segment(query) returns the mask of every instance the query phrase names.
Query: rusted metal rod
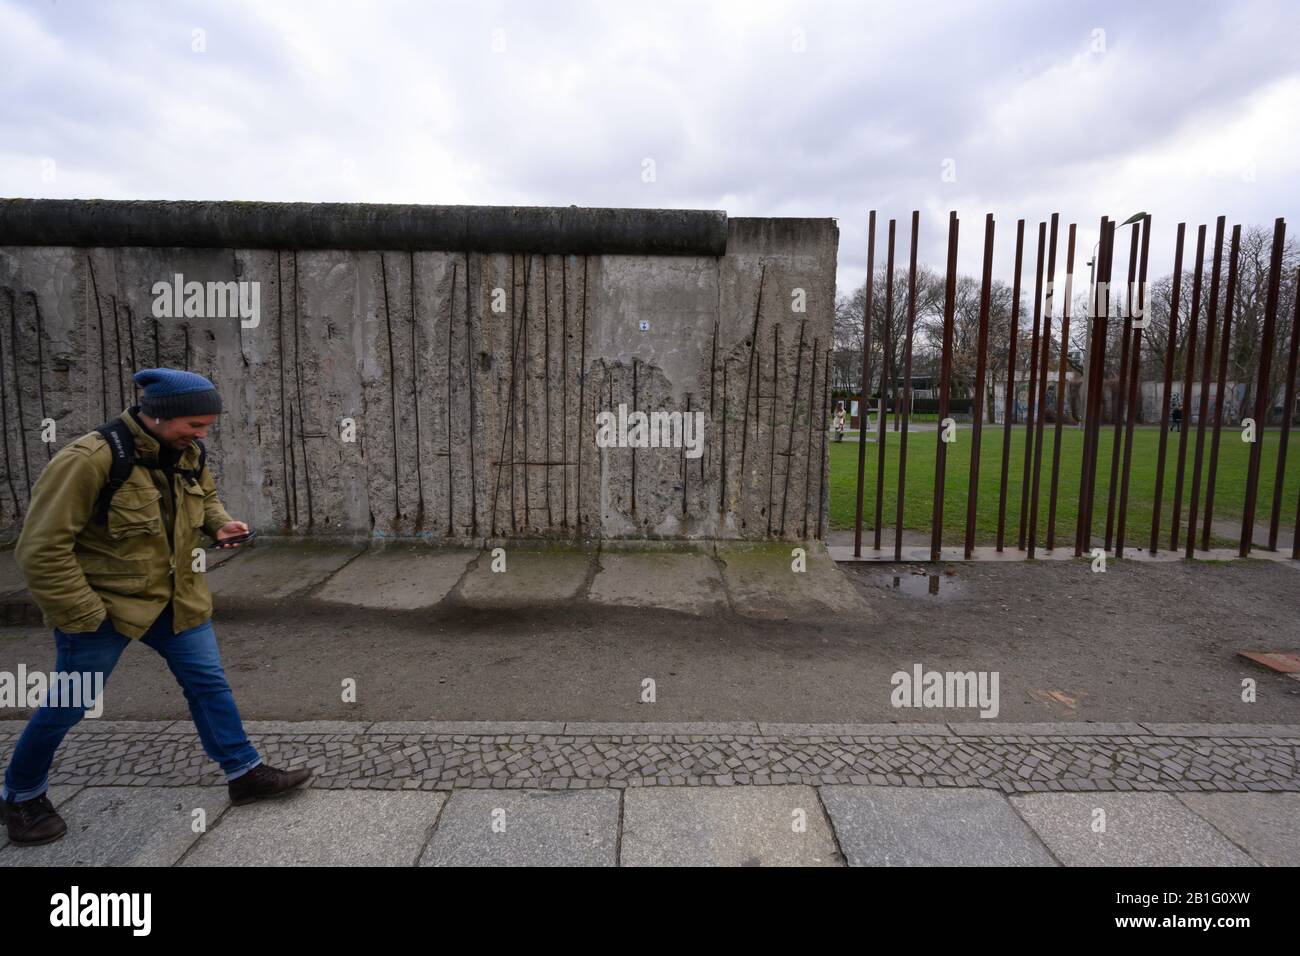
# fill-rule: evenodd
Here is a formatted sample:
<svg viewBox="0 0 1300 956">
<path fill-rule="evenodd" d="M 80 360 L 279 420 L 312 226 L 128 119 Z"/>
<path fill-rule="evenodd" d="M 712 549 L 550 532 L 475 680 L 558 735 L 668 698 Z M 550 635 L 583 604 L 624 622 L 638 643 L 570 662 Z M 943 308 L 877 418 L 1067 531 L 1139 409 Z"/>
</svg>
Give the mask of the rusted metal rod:
<svg viewBox="0 0 1300 956">
<path fill-rule="evenodd" d="M 1117 558 L 1123 558 L 1135 422 L 1139 416 L 1139 379 L 1141 368 L 1142 332 L 1150 322 L 1146 301 L 1146 285 L 1149 251 L 1151 216 L 1146 214 L 1142 221 L 1142 239 L 1137 289 L 1130 288 L 1130 312 L 1132 308 L 1131 297 L 1136 296 L 1137 308 L 1132 325 L 1132 363 L 1129 378 L 1128 416 L 1126 426 L 1115 552 Z"/>
<path fill-rule="evenodd" d="M 883 504 L 887 423 L 889 405 L 888 401 L 893 375 L 891 360 L 890 327 L 892 323 L 893 295 L 893 279 L 896 220 L 891 218 L 888 223 L 885 313 L 882 335 L 882 363 L 881 408 L 878 424 L 878 446 L 874 536 L 874 547 L 878 552 L 882 547 Z"/>
<path fill-rule="evenodd" d="M 1240 245 L 1241 227 L 1238 223 L 1232 230 L 1224 308 L 1224 320 L 1219 349 L 1220 360 L 1215 402 L 1215 416 L 1211 442 L 1206 488 L 1205 509 L 1202 528 L 1202 550 L 1209 550 L 1210 544 L 1216 479 L 1228 366 L 1230 355 L 1231 330 L 1236 288 L 1238 258 Z"/>
<path fill-rule="evenodd" d="M 1106 354 L 1110 309 L 1110 284 L 1113 261 L 1114 231 L 1108 219 L 1104 219 L 1095 294 L 1096 306 L 1093 335 L 1094 347 L 1090 368 L 1097 370 L 1097 374 L 1090 377 L 1092 400 L 1086 415 L 1084 464 L 1081 483 L 1084 489 L 1080 497 L 1080 519 L 1076 539 L 1076 555 L 1091 549 L 1097 460 L 1102 422 Z"/>
<path fill-rule="evenodd" d="M 1089 455 L 1092 447 L 1091 436 L 1094 423 L 1093 396 L 1097 382 L 1104 378 L 1104 369 L 1098 369 L 1095 363 L 1099 342 L 1098 332 L 1101 322 L 1101 298 L 1105 279 L 1103 261 L 1111 231 L 1110 218 L 1103 216 L 1101 221 L 1100 236 L 1094 261 L 1094 281 L 1090 299 L 1088 320 L 1092 327 L 1090 353 L 1084 358 L 1088 368 L 1096 371 L 1087 378 L 1087 388 L 1084 397 L 1084 427 L 1076 526 L 1076 556 L 1082 555 L 1086 545 L 1090 545 L 1090 525 L 1087 542 L 1084 533 L 1087 511 L 1086 506 L 1089 478 Z"/>
<path fill-rule="evenodd" d="M 1270 375 L 1285 237 L 1285 220 L 1279 216 L 1276 220 L 1261 342 L 1260 364 L 1255 397 L 1255 439 L 1251 446 L 1239 552 L 1240 557 L 1248 557 L 1253 543 L 1254 522 L 1263 437 L 1271 404 Z"/>
<path fill-rule="evenodd" d="M 1076 225 L 1072 223 L 1068 228 L 1065 294 L 1063 298 L 1057 393 L 1057 409 L 1054 425 L 1054 439 L 1050 485 L 1046 546 L 1047 550 L 1054 550 L 1057 502 L 1062 446 L 1062 432 L 1068 398 L 1067 388 L 1068 352 L 1076 230 Z"/>
<path fill-rule="evenodd" d="M 1200 225 L 1198 229 L 1195 270 L 1193 280 L 1192 300 L 1185 346 L 1185 366 L 1181 406 L 1180 434 L 1171 527 L 1171 550 L 1178 551 L 1181 526 L 1180 515 L 1186 457 L 1187 435 L 1190 429 L 1190 396 L 1196 351 L 1206 232 L 1206 226 Z"/>
<path fill-rule="evenodd" d="M 944 441 L 944 421 L 948 417 L 949 385 L 951 376 L 955 297 L 955 288 L 957 280 L 957 261 L 959 222 L 955 210 L 950 213 L 941 357 L 940 387 L 935 478 L 931 535 L 931 561 L 938 562 L 941 553 L 947 442 Z"/>
<path fill-rule="evenodd" d="M 1105 385 L 1104 376 L 1099 380 L 1095 396 L 1095 426 L 1092 439 L 1092 461 L 1089 478 L 1089 492 L 1087 506 L 1089 535 L 1093 524 L 1096 495 L 1096 473 L 1098 465 L 1101 430 L 1104 424 L 1104 403 Z M 1104 371 L 1106 367 L 1107 351 L 1109 346 L 1108 331 L 1111 313 L 1111 290 L 1113 279 L 1114 243 L 1116 230 L 1112 228 L 1110 238 L 1105 248 L 1105 289 L 1103 297 L 1104 309 L 1102 319 L 1098 361 L 1098 367 Z M 1089 536 L 1089 548 L 1092 541 Z"/>
<path fill-rule="evenodd" d="M 1269 531 L 1268 550 L 1277 551 L 1277 544 L 1289 435 L 1295 408 L 1298 347 L 1300 343 L 1300 270 L 1297 270 L 1295 311 L 1293 318 L 1283 410 Z"/>
<path fill-rule="evenodd" d="M 1161 514 L 1171 396 L 1173 368 L 1178 327 L 1177 319 L 1181 290 L 1181 279 L 1186 223 L 1178 223 L 1176 237 L 1174 270 L 1172 284 L 1161 403 L 1160 433 L 1155 482 L 1152 524 L 1149 551 L 1152 555 L 1157 554 Z"/>
<path fill-rule="evenodd" d="M 1219 216 L 1216 221 L 1214 256 L 1211 281 L 1209 311 L 1207 317 L 1205 343 L 1202 367 L 1196 442 L 1193 457 L 1192 485 L 1188 503 L 1189 509 L 1185 555 L 1189 560 L 1194 556 L 1196 532 L 1196 521 L 1199 501 L 1206 419 L 1208 415 L 1209 389 L 1215 340 L 1217 307 L 1225 222 L 1225 216 Z"/>
<path fill-rule="evenodd" d="M 899 452 L 898 485 L 896 508 L 895 541 L 895 561 L 902 561 L 902 549 L 908 433 L 912 391 L 911 382 L 913 339 L 916 305 L 916 281 L 919 226 L 919 210 L 914 210 L 912 215 L 908 281 L 908 298 L 904 353 L 904 391 Z"/>
<path fill-rule="evenodd" d="M 1008 331 L 1009 344 L 1008 351 L 1001 466 L 999 489 L 999 509 L 996 545 L 997 552 L 1003 552 L 1006 509 L 1008 473 L 1012 431 L 1015 385 L 1015 370 L 1019 322 L 1019 312 L 1024 232 L 1024 219 L 1019 219 L 1017 224 L 1011 312 Z"/>
<path fill-rule="evenodd" d="M 863 323 L 863 339 L 861 392 L 859 402 L 859 440 L 857 474 L 854 540 L 854 557 L 861 557 L 861 549 L 867 422 L 867 402 L 869 390 L 872 303 L 876 214 L 872 209 L 869 213 L 867 271 Z"/>
<path fill-rule="evenodd" d="M 1136 274 L 1141 222 L 1133 224 L 1128 261 L 1127 295 L 1123 328 L 1118 385 L 1115 394 L 1115 416 L 1110 466 L 1110 475 L 1107 491 L 1107 515 L 1104 540 L 1104 550 L 1111 551 L 1113 539 L 1115 512 L 1119 494 L 1119 469 L 1121 457 L 1121 443 L 1126 417 L 1125 413 L 1128 379 L 1128 366 L 1132 335 L 1133 286 Z"/>
<path fill-rule="evenodd" d="M 1026 535 L 1030 508 L 1029 499 L 1031 460 L 1035 452 L 1034 432 L 1036 421 L 1039 355 L 1038 354 L 1046 222 L 1040 222 L 1038 240 L 1037 271 L 1030 356 L 1030 375 L 1027 399 L 1025 430 L 1025 440 L 1018 538 L 1018 549 L 1026 550 Z"/>
<path fill-rule="evenodd" d="M 978 503 L 978 489 L 983 419 L 985 415 L 985 396 L 984 392 L 989 331 L 989 315 L 991 276 L 995 225 L 992 213 L 986 215 L 983 268 L 979 316 L 976 376 L 972 406 L 972 442 L 969 472 L 964 556 L 968 561 L 973 555 Z"/>
</svg>

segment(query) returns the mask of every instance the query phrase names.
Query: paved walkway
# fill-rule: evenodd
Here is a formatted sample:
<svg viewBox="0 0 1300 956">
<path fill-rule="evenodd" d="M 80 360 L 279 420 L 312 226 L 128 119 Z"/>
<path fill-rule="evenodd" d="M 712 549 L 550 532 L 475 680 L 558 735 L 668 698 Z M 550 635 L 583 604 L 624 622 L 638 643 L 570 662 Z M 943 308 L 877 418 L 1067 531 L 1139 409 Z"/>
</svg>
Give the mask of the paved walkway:
<svg viewBox="0 0 1300 956">
<path fill-rule="evenodd" d="M 66 740 L 52 774 L 52 796 L 69 823 L 69 836 L 44 848 L 0 848 L 0 865 L 88 863 L 105 865 L 304 864 L 722 864 L 1300 865 L 1300 726 L 1220 724 L 891 724 L 887 725 L 348 722 L 249 722 L 248 733 L 269 763 L 316 770 L 310 789 L 240 809 L 229 805 L 219 771 L 203 756 L 189 721 L 131 722 L 84 721 Z M 23 721 L 0 721 L 0 760 L 6 762 Z"/>
</svg>

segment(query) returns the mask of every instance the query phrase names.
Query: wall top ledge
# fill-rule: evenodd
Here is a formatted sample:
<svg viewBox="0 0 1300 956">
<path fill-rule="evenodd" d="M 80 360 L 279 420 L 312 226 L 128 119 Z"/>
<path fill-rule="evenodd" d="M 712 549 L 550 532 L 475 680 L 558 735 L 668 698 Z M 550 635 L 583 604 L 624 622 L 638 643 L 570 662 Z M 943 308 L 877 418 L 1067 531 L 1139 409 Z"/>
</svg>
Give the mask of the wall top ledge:
<svg viewBox="0 0 1300 956">
<path fill-rule="evenodd" d="M 167 247 L 252 249 L 338 249 L 722 256 L 727 248 L 728 220 L 726 211 L 617 208 L 203 201 L 24 199 L 0 199 L 0 246 Z"/>
</svg>

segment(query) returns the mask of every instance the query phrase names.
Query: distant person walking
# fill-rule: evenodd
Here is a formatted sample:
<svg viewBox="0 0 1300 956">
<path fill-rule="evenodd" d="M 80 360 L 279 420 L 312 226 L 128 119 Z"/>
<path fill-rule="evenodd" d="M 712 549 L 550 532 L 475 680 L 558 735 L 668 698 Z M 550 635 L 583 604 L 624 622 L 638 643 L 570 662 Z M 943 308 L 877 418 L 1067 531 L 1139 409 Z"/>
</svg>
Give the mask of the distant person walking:
<svg viewBox="0 0 1300 956">
<path fill-rule="evenodd" d="M 833 427 L 835 435 L 834 441 L 841 442 L 843 439 L 845 431 L 845 421 L 846 411 L 844 402 L 839 401 L 834 416 Z"/>
<path fill-rule="evenodd" d="M 1171 418 L 1171 431 L 1177 432 L 1181 430 L 1182 414 L 1181 407 L 1176 406 L 1172 411 Z"/>
</svg>

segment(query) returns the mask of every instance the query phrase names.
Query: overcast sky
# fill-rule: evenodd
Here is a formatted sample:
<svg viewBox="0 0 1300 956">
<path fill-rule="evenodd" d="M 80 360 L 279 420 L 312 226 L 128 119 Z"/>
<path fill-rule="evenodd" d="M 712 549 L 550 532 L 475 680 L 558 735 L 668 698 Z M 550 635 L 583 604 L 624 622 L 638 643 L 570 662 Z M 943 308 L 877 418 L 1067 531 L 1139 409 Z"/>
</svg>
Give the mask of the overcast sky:
<svg viewBox="0 0 1300 956">
<path fill-rule="evenodd" d="M 899 261 L 905 260 L 910 211 L 921 210 L 920 259 L 942 267 L 948 210 L 962 217 L 960 268 L 979 274 L 984 213 L 998 217 L 996 272 L 1009 280 L 1016 218 L 1027 218 L 1027 246 L 1050 211 L 1080 224 L 1077 272 L 1084 274 L 1101 215 L 1153 214 L 1152 275 L 1170 272 L 1175 224 L 1227 221 L 1270 225 L 1279 214 L 1300 230 L 1300 2 L 1024 2 L 857 4 L 553 3 L 101 2 L 0 0 L 0 196 L 341 201 L 719 208 L 734 216 L 835 216 L 840 227 L 839 289 L 848 292 L 865 274 L 866 210 L 877 208 L 882 222 L 897 216 Z"/>
</svg>

